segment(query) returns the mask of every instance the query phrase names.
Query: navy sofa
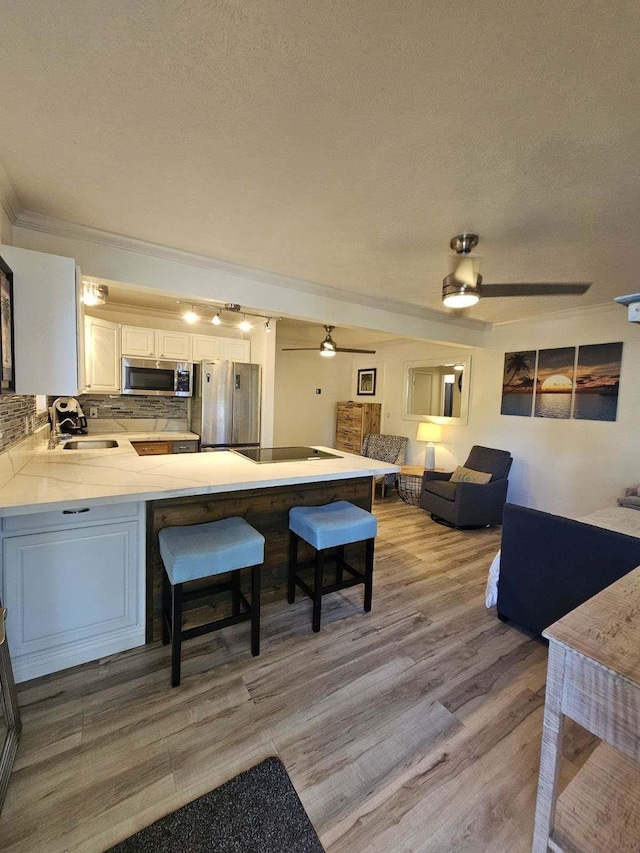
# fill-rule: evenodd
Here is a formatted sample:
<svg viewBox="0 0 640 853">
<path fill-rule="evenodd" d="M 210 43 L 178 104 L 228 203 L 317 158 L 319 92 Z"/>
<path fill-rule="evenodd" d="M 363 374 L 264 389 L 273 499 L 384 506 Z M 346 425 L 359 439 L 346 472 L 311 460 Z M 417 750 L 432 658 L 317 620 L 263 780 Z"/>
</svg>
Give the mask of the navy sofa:
<svg viewBox="0 0 640 853">
<path fill-rule="evenodd" d="M 627 535 L 555 515 L 507 503 L 504 507 L 501 556 L 497 606 L 498 615 L 503 621 L 510 620 L 538 635 L 548 626 L 617 580 L 640 564 L 640 538 Z"/>
</svg>

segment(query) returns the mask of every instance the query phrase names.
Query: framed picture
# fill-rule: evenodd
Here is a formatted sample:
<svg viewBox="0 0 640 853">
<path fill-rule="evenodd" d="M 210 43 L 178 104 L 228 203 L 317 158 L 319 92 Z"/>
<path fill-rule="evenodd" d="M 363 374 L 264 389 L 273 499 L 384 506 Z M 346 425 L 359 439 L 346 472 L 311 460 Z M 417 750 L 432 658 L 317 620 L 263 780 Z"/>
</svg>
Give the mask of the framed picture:
<svg viewBox="0 0 640 853">
<path fill-rule="evenodd" d="M 375 396 L 376 392 L 376 380 L 377 368 L 370 368 L 368 369 L 359 369 L 357 375 L 357 396 Z"/>
<path fill-rule="evenodd" d="M 5 262 L 0 257 L 0 393 L 15 393 L 14 342 L 13 304 L 13 276 L 12 272 Z"/>
</svg>

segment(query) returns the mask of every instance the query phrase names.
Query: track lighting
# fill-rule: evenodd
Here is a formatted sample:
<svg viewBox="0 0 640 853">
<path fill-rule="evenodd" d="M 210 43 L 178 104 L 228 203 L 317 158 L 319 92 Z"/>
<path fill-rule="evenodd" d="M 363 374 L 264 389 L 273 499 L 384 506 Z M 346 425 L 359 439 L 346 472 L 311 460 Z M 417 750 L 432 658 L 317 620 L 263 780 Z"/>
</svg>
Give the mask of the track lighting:
<svg viewBox="0 0 640 853">
<path fill-rule="evenodd" d="M 241 331 L 246 332 L 251 331 L 252 327 L 251 323 L 247 320 L 246 315 L 240 323 L 239 322 L 239 327 Z"/>
<path fill-rule="evenodd" d="M 198 322 L 199 318 L 198 314 L 194 311 L 192 306 L 190 309 L 183 313 L 183 319 L 190 324 L 194 324 Z"/>
<path fill-rule="evenodd" d="M 92 307 L 105 304 L 108 298 L 109 292 L 107 285 L 100 285 L 94 282 L 83 280 L 82 296 L 81 299 L 84 305 Z"/>
<path fill-rule="evenodd" d="M 213 317 L 211 321 L 213 325 L 219 326 L 222 322 L 220 315 L 220 311 L 218 311 Z"/>
<path fill-rule="evenodd" d="M 266 333 L 270 333 L 272 330 L 271 325 L 270 327 L 271 318 L 268 318 L 265 324 L 265 331 Z"/>
</svg>

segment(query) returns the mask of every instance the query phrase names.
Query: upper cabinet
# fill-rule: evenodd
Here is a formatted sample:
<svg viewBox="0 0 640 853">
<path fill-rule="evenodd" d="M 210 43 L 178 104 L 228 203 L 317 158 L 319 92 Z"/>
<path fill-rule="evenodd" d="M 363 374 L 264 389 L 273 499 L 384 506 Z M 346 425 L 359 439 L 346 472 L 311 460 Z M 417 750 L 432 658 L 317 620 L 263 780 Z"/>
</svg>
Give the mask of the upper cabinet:
<svg viewBox="0 0 640 853">
<path fill-rule="evenodd" d="M 194 334 L 192 337 L 192 360 L 196 362 L 221 360 L 221 338 L 205 335 Z"/>
<path fill-rule="evenodd" d="M 250 363 L 250 341 L 246 340 L 230 338 L 221 338 L 221 352 L 220 359 L 225 360 Z"/>
<path fill-rule="evenodd" d="M 191 335 L 187 333 L 160 330 L 156 332 L 156 354 L 159 359 L 168 359 L 180 362 L 187 362 L 191 361 Z"/>
<path fill-rule="evenodd" d="M 123 356 L 132 356 L 142 358 L 148 358 L 155 357 L 155 330 L 139 327 L 121 326 L 121 352 Z"/>
<path fill-rule="evenodd" d="M 191 337 L 188 333 L 149 329 L 141 327 L 122 326 L 121 335 L 121 351 L 123 356 L 161 359 L 184 362 L 191 361 Z"/>
<path fill-rule="evenodd" d="M 23 395 L 76 395 L 82 386 L 81 375 L 82 367 L 79 355 L 81 351 L 80 329 L 77 322 L 79 303 L 79 276 L 74 259 L 2 245 L 0 253 L 13 273 L 14 342 L 16 393 Z"/>
<path fill-rule="evenodd" d="M 121 389 L 120 374 L 120 325 L 91 316 L 85 316 L 85 375 L 86 381 L 85 392 L 90 393 L 100 393 L 119 394 Z"/>
</svg>

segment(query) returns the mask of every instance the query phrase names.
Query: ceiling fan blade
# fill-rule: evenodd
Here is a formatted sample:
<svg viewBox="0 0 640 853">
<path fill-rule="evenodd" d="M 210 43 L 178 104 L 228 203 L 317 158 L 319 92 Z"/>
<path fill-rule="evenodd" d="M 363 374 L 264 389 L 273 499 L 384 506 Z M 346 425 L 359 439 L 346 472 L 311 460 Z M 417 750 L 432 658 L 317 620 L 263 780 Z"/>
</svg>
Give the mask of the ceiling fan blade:
<svg viewBox="0 0 640 853">
<path fill-rule="evenodd" d="M 374 354 L 377 352 L 374 350 L 370 350 L 350 348 L 340 347 L 336 347 L 336 351 L 339 352 L 357 353 L 366 354 Z"/>
<path fill-rule="evenodd" d="M 319 351 L 319 347 L 315 346 L 317 347 L 308 347 L 286 348 L 282 348 L 281 352 L 282 351 L 315 351 L 315 352 Z"/>
<path fill-rule="evenodd" d="M 485 284 L 481 285 L 481 298 L 501 297 L 530 296 L 582 295 L 588 291 L 592 283 L 557 283 Z"/>
</svg>

